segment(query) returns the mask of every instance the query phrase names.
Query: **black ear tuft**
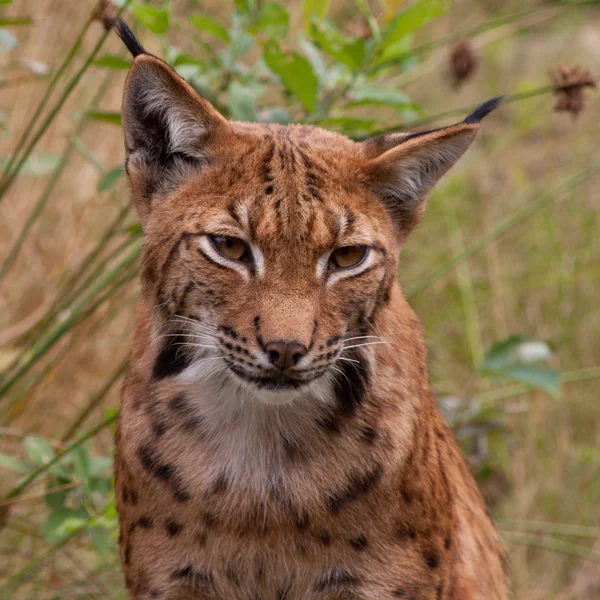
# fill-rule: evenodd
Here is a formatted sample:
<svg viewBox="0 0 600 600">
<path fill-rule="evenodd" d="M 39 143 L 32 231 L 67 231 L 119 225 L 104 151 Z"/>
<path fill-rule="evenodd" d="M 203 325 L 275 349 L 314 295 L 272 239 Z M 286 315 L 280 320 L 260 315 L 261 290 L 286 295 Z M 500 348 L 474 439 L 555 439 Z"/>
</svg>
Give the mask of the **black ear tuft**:
<svg viewBox="0 0 600 600">
<path fill-rule="evenodd" d="M 478 123 L 491 112 L 497 108 L 501 104 L 504 99 L 504 96 L 497 96 L 487 101 L 481 105 L 477 108 L 469 115 L 466 118 L 463 122 L 467 124 L 473 124 Z"/>
<path fill-rule="evenodd" d="M 134 58 L 142 54 L 148 54 L 146 51 L 137 39 L 129 27 L 121 17 L 116 24 L 116 29 L 117 33 L 133 56 Z"/>
</svg>

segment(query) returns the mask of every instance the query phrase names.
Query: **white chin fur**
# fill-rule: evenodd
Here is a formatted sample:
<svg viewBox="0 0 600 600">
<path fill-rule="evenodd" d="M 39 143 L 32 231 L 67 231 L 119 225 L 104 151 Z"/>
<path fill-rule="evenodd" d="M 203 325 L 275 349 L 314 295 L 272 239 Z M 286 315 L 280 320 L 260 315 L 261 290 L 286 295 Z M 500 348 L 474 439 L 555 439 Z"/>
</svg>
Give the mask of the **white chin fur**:
<svg viewBox="0 0 600 600">
<path fill-rule="evenodd" d="M 248 405 L 254 403 L 261 405 L 280 407 L 296 403 L 312 402 L 316 401 L 327 405 L 331 404 L 333 397 L 333 386 L 334 376 L 327 373 L 317 379 L 298 388 L 283 389 L 279 390 L 260 387 L 253 383 L 246 381 L 229 370 L 224 361 L 216 360 L 204 360 L 200 358 L 197 362 L 192 364 L 176 378 L 179 382 L 197 387 L 198 391 L 202 390 L 200 396 L 205 398 L 208 403 L 214 402 L 215 396 L 221 398 L 225 403 L 242 404 Z"/>
<path fill-rule="evenodd" d="M 264 404 L 274 406 L 284 406 L 296 402 L 302 401 L 304 398 L 309 397 L 322 401 L 326 401 L 331 392 L 331 382 L 327 376 L 323 376 L 316 380 L 298 388 L 292 388 L 281 390 L 275 390 L 267 388 L 262 388 L 246 382 L 236 377 L 236 383 L 242 388 L 243 392 L 248 393 L 258 401 Z"/>
</svg>

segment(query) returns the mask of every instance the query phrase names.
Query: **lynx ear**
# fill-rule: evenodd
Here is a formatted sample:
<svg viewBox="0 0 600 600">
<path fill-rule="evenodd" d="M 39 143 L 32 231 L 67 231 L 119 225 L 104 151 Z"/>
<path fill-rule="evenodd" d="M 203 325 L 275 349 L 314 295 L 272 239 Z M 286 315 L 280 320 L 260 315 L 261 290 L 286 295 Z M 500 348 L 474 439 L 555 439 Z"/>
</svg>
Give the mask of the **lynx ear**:
<svg viewBox="0 0 600 600">
<path fill-rule="evenodd" d="M 500 104 L 501 98 L 495 98 L 483 104 L 461 123 L 431 131 L 411 134 L 393 134 L 364 142 L 366 156 L 370 159 L 367 164 L 367 175 L 370 186 L 386 205 L 403 237 L 417 224 L 425 208 L 424 197 L 437 182 L 465 152 L 476 136 L 480 128 L 480 120 Z"/>
<path fill-rule="evenodd" d="M 126 170 L 131 180 L 141 218 L 150 210 L 153 199 L 170 192 L 186 179 L 199 173 L 212 158 L 212 151 L 229 129 L 227 121 L 181 77 L 165 63 L 146 52 L 124 23 L 120 21 L 117 31 L 135 57 L 126 81 L 122 109 L 122 119 L 125 136 L 126 152 Z"/>
</svg>

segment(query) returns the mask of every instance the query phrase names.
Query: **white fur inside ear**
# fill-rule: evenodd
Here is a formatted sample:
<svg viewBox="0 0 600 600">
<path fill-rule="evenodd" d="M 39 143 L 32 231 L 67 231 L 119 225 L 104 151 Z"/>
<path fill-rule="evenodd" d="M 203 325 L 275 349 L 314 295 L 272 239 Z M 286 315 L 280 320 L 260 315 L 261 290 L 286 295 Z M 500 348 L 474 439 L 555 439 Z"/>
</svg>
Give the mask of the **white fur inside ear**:
<svg viewBox="0 0 600 600">
<path fill-rule="evenodd" d="M 454 164 L 466 150 L 474 137 L 474 131 L 467 131 L 448 138 L 434 141 L 423 147 L 398 157 L 395 165 L 393 155 L 397 149 L 390 150 L 380 158 L 392 167 L 386 178 L 377 182 L 376 187 L 377 191 L 388 200 L 396 204 L 396 210 L 413 210 L 437 182 Z"/>
<path fill-rule="evenodd" d="M 201 160 L 205 157 L 202 148 L 202 140 L 207 134 L 206 125 L 193 112 L 187 103 L 169 86 L 160 77 L 148 78 L 147 84 L 141 92 L 138 102 L 144 113 L 141 118 L 158 117 L 167 131 L 168 149 L 169 154 L 181 153 L 191 158 Z"/>
</svg>

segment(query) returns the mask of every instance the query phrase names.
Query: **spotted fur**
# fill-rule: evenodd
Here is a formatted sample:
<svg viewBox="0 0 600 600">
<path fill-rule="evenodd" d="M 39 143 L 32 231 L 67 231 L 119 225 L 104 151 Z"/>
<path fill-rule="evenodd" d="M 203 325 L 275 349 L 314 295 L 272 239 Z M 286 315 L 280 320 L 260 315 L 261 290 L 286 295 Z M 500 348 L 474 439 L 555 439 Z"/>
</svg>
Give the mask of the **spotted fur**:
<svg viewBox="0 0 600 600">
<path fill-rule="evenodd" d="M 457 125 L 418 135 L 396 135 L 359 143 L 318 128 L 228 122 L 164 63 L 147 54 L 122 23 L 119 31 L 136 55 L 125 88 L 123 112 L 128 172 L 143 228 L 142 289 L 130 366 L 124 388 L 116 440 L 115 481 L 121 531 L 120 550 L 127 586 L 134 600 L 378 600 L 400 598 L 419 600 L 506 600 L 507 593 L 498 538 L 475 483 L 429 389 L 423 332 L 396 279 L 399 249 L 424 210 L 424 195 L 469 146 L 489 105 Z M 231 261 L 214 250 L 211 234 L 243 239 L 252 256 L 251 262 Z M 363 263 L 347 270 L 333 269 L 328 256 L 336 247 L 357 245 L 370 248 Z M 273 364 L 272 343 L 292 343 L 301 350 L 282 373 Z"/>
</svg>

